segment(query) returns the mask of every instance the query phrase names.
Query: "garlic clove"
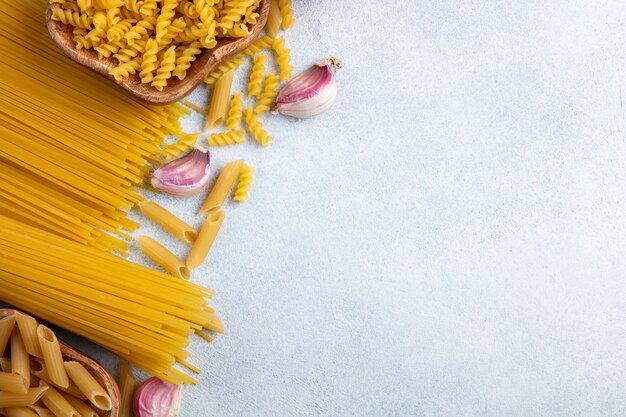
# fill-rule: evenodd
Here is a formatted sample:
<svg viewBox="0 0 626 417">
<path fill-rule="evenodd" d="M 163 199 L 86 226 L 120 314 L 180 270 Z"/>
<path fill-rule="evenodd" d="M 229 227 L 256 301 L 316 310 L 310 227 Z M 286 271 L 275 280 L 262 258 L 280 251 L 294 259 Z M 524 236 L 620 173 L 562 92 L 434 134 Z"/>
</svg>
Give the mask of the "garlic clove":
<svg viewBox="0 0 626 417">
<path fill-rule="evenodd" d="M 284 115 L 302 118 L 308 118 L 319 114 L 327 110 L 333 105 L 336 100 L 337 94 L 337 87 L 336 78 L 334 73 L 337 68 L 341 68 L 340 62 L 335 58 L 329 58 L 320 61 L 306 71 L 289 81 L 281 90 L 276 99 L 276 111 Z"/>
<path fill-rule="evenodd" d="M 152 172 L 151 177 L 151 183 L 154 188 L 167 194 L 177 197 L 185 197 L 194 195 L 199 193 L 208 185 L 210 176 L 210 152 L 203 148 L 195 147 L 190 152 L 178 159 L 168 162 Z"/>
<path fill-rule="evenodd" d="M 155 377 L 151 377 L 142 383 L 136 390 L 134 400 L 134 411 L 136 417 L 178 417 L 181 403 L 182 386 L 167 383 Z"/>
</svg>

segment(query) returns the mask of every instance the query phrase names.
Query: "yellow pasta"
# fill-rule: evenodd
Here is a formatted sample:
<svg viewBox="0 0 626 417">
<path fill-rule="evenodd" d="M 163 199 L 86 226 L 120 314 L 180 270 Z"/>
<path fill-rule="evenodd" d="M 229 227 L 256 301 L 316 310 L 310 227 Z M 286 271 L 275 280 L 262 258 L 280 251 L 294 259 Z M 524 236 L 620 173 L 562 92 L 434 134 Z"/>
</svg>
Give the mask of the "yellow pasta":
<svg viewBox="0 0 626 417">
<path fill-rule="evenodd" d="M 215 86 L 213 92 L 210 106 L 205 126 L 205 130 L 210 129 L 220 124 L 226 115 L 230 94 L 234 71 L 229 71 L 220 77 Z"/>
<path fill-rule="evenodd" d="M 253 180 L 253 176 L 255 171 L 254 167 L 244 164 L 241 170 L 241 173 L 239 177 L 239 180 L 233 199 L 242 203 L 246 201 L 248 197 L 249 190 L 251 189 L 251 185 Z"/>
<path fill-rule="evenodd" d="M 200 209 L 198 214 L 205 214 L 211 211 L 215 211 L 219 209 L 232 189 L 240 173 L 243 162 L 241 159 L 230 163 L 223 168 L 204 203 Z"/>
<path fill-rule="evenodd" d="M 26 407 L 34 404 L 41 399 L 44 394 L 48 389 L 47 387 L 38 387 L 34 388 L 29 388 L 26 394 L 17 394 L 6 392 L 0 392 L 0 408 L 7 408 Z"/>
<path fill-rule="evenodd" d="M 285 40 L 283 36 L 274 40 L 272 46 L 275 51 L 277 55 L 277 61 L 279 65 L 280 69 L 280 79 L 285 80 L 291 77 L 294 68 L 293 67 L 290 62 L 291 60 L 290 50 L 287 48 L 285 48 Z"/>
<path fill-rule="evenodd" d="M 11 372 L 21 376 L 24 384 L 26 387 L 30 386 L 30 371 L 29 356 L 24 345 L 21 334 L 18 329 L 14 329 L 11 338 Z"/>
<path fill-rule="evenodd" d="M 243 53 L 242 53 L 231 59 L 222 64 L 207 77 L 204 81 L 207 85 L 211 85 L 216 84 L 217 81 L 227 73 L 236 71 L 245 61 Z"/>
<path fill-rule="evenodd" d="M 41 398 L 44 405 L 58 417 L 81 417 L 77 410 L 54 388 L 42 380 L 39 385 L 47 389 Z"/>
<path fill-rule="evenodd" d="M 3 372 L 11 373 L 11 359 L 8 357 L 3 357 L 1 358 L 0 359 L 0 370 Z"/>
<path fill-rule="evenodd" d="M 199 41 L 195 41 L 190 44 L 191 45 L 179 47 L 182 52 L 176 59 L 175 66 L 172 75 L 182 80 L 186 78 L 187 71 L 191 66 L 192 62 L 195 61 L 197 55 L 202 53 L 201 47 L 201 43 Z"/>
<path fill-rule="evenodd" d="M 69 380 L 63 362 L 63 358 L 58 340 L 55 334 L 48 328 L 42 325 L 38 325 L 37 334 L 49 378 L 54 384 L 63 388 L 68 388 L 69 384 Z"/>
<path fill-rule="evenodd" d="M 0 391 L 5 391 L 13 393 L 22 394 L 26 394 L 28 386 L 25 385 L 25 381 L 21 375 L 7 372 L 0 372 Z"/>
<path fill-rule="evenodd" d="M 6 414 L 7 417 L 38 417 L 38 414 L 33 411 L 32 409 L 25 407 L 20 407 L 16 408 L 8 408 L 5 410 Z"/>
<path fill-rule="evenodd" d="M 283 20 L 282 25 L 284 29 L 288 29 L 292 27 L 295 23 L 294 16 L 294 12 L 291 6 L 291 0 L 278 0 L 280 10 Z"/>
<path fill-rule="evenodd" d="M 71 395 L 64 393 L 60 393 L 71 406 L 79 413 L 81 417 L 99 417 L 99 414 L 86 403 L 75 397 Z"/>
<path fill-rule="evenodd" d="M 99 409 L 107 411 L 112 409 L 111 399 L 106 391 L 81 363 L 70 361 L 65 363 L 65 367 L 68 374 L 72 380 L 91 403 Z"/>
<path fill-rule="evenodd" d="M 223 146 L 237 144 L 245 142 L 245 131 L 243 130 L 230 131 L 232 132 L 219 133 L 211 134 L 208 138 L 208 144 L 211 146 Z"/>
<path fill-rule="evenodd" d="M 42 380 L 49 384 L 55 386 L 48 374 L 45 364 L 43 360 L 39 358 L 31 357 L 30 359 L 31 381 L 31 386 L 33 386 L 33 380 L 35 379 Z M 73 396 L 82 400 L 87 399 L 73 382 L 70 379 L 69 384 L 66 388 L 56 386 L 54 387 Z"/>
<path fill-rule="evenodd" d="M 254 109 L 255 114 L 259 116 L 263 113 L 269 110 L 273 104 L 277 93 L 279 82 L 279 77 L 276 75 L 271 73 L 267 75 L 265 81 L 265 85 L 263 91 L 260 95 L 260 98 L 257 105 Z"/>
<path fill-rule="evenodd" d="M 267 56 L 263 54 L 256 54 L 253 58 L 253 66 L 251 72 L 250 77 L 247 88 L 248 88 L 248 95 L 252 97 L 260 97 L 261 90 L 264 78 L 265 64 L 267 60 Z"/>
<path fill-rule="evenodd" d="M 241 92 L 237 94 L 233 95 L 232 100 L 231 98 L 226 125 L 227 129 L 232 131 L 240 129 L 243 105 L 242 99 L 243 95 Z"/>
<path fill-rule="evenodd" d="M 158 60 L 158 54 L 159 48 L 156 39 L 152 38 L 149 38 L 146 44 L 145 51 L 142 58 L 142 69 L 140 73 L 141 81 L 144 84 L 153 82 L 154 77 L 154 73 L 158 68 L 157 62 Z"/>
<path fill-rule="evenodd" d="M 283 18 L 279 7 L 278 0 L 270 0 L 270 7 L 269 14 L 267 19 L 266 28 L 271 37 L 275 38 L 279 31 L 282 23 Z"/>
<path fill-rule="evenodd" d="M 244 112 L 246 122 L 255 139 L 264 147 L 268 146 L 271 141 L 272 141 L 272 137 L 264 130 L 258 116 L 250 106 Z"/>
<path fill-rule="evenodd" d="M 174 71 L 176 67 L 176 46 L 172 46 L 165 51 L 165 52 L 158 68 L 156 76 L 154 76 L 151 86 L 155 87 L 157 90 L 162 91 L 165 86 L 167 86 L 167 81 L 172 75 L 172 71 Z"/>
<path fill-rule="evenodd" d="M 136 204 L 140 211 L 157 224 L 165 229 L 184 242 L 189 243 L 193 243 L 197 236 L 196 230 L 191 226 L 158 204 L 148 200 L 142 200 Z"/>
<path fill-rule="evenodd" d="M 3 354 L 10 339 L 13 330 L 15 325 L 16 320 L 14 316 L 8 316 L 0 319 L 0 356 Z"/>
<path fill-rule="evenodd" d="M 35 412 L 38 417 L 57 417 L 51 411 L 46 408 L 32 405 L 28 408 Z"/>
<path fill-rule="evenodd" d="M 146 236 L 139 236 L 137 240 L 140 248 L 144 254 L 157 264 L 174 276 L 182 279 L 189 280 L 191 276 L 190 272 L 185 263 L 168 250 L 153 239 Z"/>
<path fill-rule="evenodd" d="M 18 311 L 14 314 L 17 322 L 17 326 L 20 332 L 25 347 L 28 354 L 38 357 L 42 357 L 42 353 L 39 342 L 39 339 L 37 335 L 37 328 L 38 324 L 34 318 Z"/>
<path fill-rule="evenodd" d="M 137 382 L 127 362 L 123 362 L 120 367 L 119 386 L 121 396 L 120 417 L 132 417 L 133 413 L 133 400 L 135 391 L 137 387 Z"/>
<path fill-rule="evenodd" d="M 190 252 L 187 259 L 187 265 L 190 269 L 194 269 L 200 266 L 204 261 L 213 244 L 219 230 L 220 229 L 224 219 L 224 211 L 218 211 L 210 214 L 204 222 L 197 239 Z"/>
</svg>

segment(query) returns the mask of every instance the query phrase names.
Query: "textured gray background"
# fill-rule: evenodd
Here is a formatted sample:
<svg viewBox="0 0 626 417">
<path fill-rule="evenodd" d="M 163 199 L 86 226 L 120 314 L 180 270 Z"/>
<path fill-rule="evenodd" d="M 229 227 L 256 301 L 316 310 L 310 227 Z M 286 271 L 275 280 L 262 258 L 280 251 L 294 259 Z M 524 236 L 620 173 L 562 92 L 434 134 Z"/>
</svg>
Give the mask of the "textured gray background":
<svg viewBox="0 0 626 417">
<path fill-rule="evenodd" d="M 227 204 L 227 218 L 206 265 L 196 272 L 194 280 L 218 291 L 214 303 L 228 331 L 210 345 L 194 338 L 191 348 L 195 362 L 205 369 L 199 386 L 186 388 L 182 416 L 624 416 L 626 412 L 626 245 L 625 186 L 626 139 L 623 100 L 626 77 L 626 4 L 623 0 L 547 1 L 363 1 L 295 1 L 297 26 L 285 35 L 298 72 L 322 56 L 336 55 L 344 61 L 338 103 L 328 114 L 305 122 L 269 117 L 265 123 L 276 141 L 266 150 L 253 143 L 213 152 L 216 169 L 241 156 L 258 168 L 249 204 Z M 173 211 L 198 226 L 202 219 L 194 214 L 203 197 L 182 200 L 158 198 Z M 138 216 L 145 225 L 140 232 L 157 238 L 183 257 L 188 249 Z M 115 370 L 116 358 L 87 343 L 75 342 Z M 197 115 L 187 120 L 189 131 L 199 128 L 202 119 Z M 201 105 L 207 101 L 202 89 L 191 97 Z"/>
</svg>

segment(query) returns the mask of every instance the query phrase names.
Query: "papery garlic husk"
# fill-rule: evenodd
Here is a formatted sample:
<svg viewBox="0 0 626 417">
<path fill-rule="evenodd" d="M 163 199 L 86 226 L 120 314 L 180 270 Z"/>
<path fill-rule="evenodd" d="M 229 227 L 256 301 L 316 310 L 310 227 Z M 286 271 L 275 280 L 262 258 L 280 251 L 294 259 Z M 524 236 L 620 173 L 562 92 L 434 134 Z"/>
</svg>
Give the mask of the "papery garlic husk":
<svg viewBox="0 0 626 417">
<path fill-rule="evenodd" d="M 185 197 L 194 195 L 200 193 L 208 185 L 210 177 L 210 152 L 203 148 L 196 147 L 188 153 L 180 158 L 167 163 L 152 172 L 151 177 L 151 184 L 157 190 L 176 197 Z"/>
<path fill-rule="evenodd" d="M 289 81 L 281 90 L 277 96 L 275 104 L 276 111 L 282 114 L 299 118 L 308 118 L 319 114 L 330 108 L 335 102 L 337 95 L 337 85 L 335 77 L 335 69 L 342 67 L 336 58 L 329 58 L 320 61 L 306 71 Z"/>
<path fill-rule="evenodd" d="M 137 388 L 134 398 L 134 412 L 136 417 L 178 417 L 181 403 L 182 386 L 167 383 L 155 377 L 151 377 L 145 381 Z"/>
</svg>

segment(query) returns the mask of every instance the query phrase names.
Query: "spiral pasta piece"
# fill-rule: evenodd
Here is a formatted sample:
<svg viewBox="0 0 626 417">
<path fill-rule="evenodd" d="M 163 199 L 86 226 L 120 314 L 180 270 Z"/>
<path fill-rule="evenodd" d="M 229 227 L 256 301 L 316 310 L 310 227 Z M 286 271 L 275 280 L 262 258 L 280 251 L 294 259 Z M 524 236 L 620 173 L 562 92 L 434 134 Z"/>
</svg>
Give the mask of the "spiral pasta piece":
<svg viewBox="0 0 626 417">
<path fill-rule="evenodd" d="M 247 107 L 244 112 L 245 117 L 247 125 L 255 140 L 257 140 L 262 146 L 267 147 L 272 140 L 272 137 L 264 130 L 262 125 L 259 120 L 258 116 L 251 107 Z"/>
<path fill-rule="evenodd" d="M 234 94 L 230 102 L 228 114 L 226 124 L 227 129 L 232 131 L 240 129 L 243 105 L 243 100 L 242 102 L 243 94 L 241 93 Z"/>
<path fill-rule="evenodd" d="M 196 7 L 192 1 L 190 0 L 182 0 L 179 4 L 177 8 L 177 11 L 181 14 L 189 18 L 194 19 L 199 18 L 200 16 Z"/>
<path fill-rule="evenodd" d="M 171 25 L 167 29 L 166 34 L 162 37 L 160 42 L 157 41 L 159 49 L 164 49 L 168 47 L 176 37 L 180 36 L 180 34 L 184 32 L 186 28 L 186 24 L 183 17 L 180 17 L 172 21 Z"/>
<path fill-rule="evenodd" d="M 201 43 L 199 41 L 195 41 L 188 46 L 184 46 L 179 48 L 181 52 L 179 57 L 176 60 L 176 66 L 171 75 L 178 77 L 181 81 L 186 77 L 187 71 L 190 67 L 196 56 L 202 53 L 201 47 Z"/>
<path fill-rule="evenodd" d="M 115 25 L 120 22 L 121 18 L 121 13 L 119 8 L 110 8 L 112 9 L 107 9 L 106 14 L 108 26 L 111 27 Z"/>
<path fill-rule="evenodd" d="M 220 133 L 211 134 L 208 138 L 208 144 L 211 146 L 224 146 L 238 144 L 245 142 L 245 130 L 237 130 L 235 131 Z"/>
<path fill-rule="evenodd" d="M 78 4 L 74 3 L 68 3 L 70 2 L 66 3 L 62 3 L 61 6 L 64 10 L 70 10 L 70 11 L 79 13 L 83 12 L 88 15 L 93 12 L 93 9 L 86 9 L 84 10 L 80 8 Z"/>
<path fill-rule="evenodd" d="M 262 85 L 264 77 L 263 74 L 265 70 L 265 64 L 267 60 L 267 56 L 262 54 L 258 54 L 253 56 L 253 64 L 248 84 L 247 86 L 248 90 L 248 95 L 252 97 L 259 97 L 261 92 Z"/>
<path fill-rule="evenodd" d="M 274 40 L 272 46 L 275 51 L 277 55 L 277 61 L 280 68 L 280 79 L 285 80 L 291 77 L 294 67 L 290 64 L 291 59 L 290 50 L 287 48 L 285 48 L 285 40 L 283 36 Z"/>
<path fill-rule="evenodd" d="M 243 203 L 248 199 L 248 195 L 252 185 L 255 169 L 255 168 L 249 165 L 244 164 L 241 169 L 238 184 L 235 191 L 233 199 L 238 202 Z"/>
<path fill-rule="evenodd" d="M 204 39 L 202 39 L 203 47 L 210 48 L 214 46 L 217 23 L 216 19 L 217 15 L 215 10 L 212 4 L 206 0 L 194 0 L 194 5 L 196 9 L 199 14 L 199 18 L 205 30 Z"/>
<path fill-rule="evenodd" d="M 98 52 L 100 58 L 104 57 L 108 58 L 119 51 L 124 45 L 122 42 L 115 42 L 103 43 L 92 48 Z"/>
<path fill-rule="evenodd" d="M 157 89 L 157 90 L 162 91 L 165 86 L 167 86 L 167 80 L 172 77 L 172 72 L 175 68 L 176 56 L 176 46 L 174 45 L 165 51 L 164 55 L 156 74 L 153 79 L 151 85 Z"/>
<path fill-rule="evenodd" d="M 282 27 L 285 29 L 289 29 L 294 25 L 295 21 L 294 16 L 294 12 L 291 6 L 291 0 L 278 0 L 278 3 L 282 17 Z"/>
<path fill-rule="evenodd" d="M 116 24 L 111 27 L 107 32 L 107 39 L 111 42 L 116 42 L 121 40 L 124 36 L 124 35 L 130 31 L 136 21 L 129 19 L 127 20 L 122 20 Z"/>
<path fill-rule="evenodd" d="M 220 65 L 217 69 L 210 73 L 208 77 L 206 78 L 204 82 L 209 85 L 213 85 L 223 74 L 230 71 L 234 71 L 240 67 L 244 62 L 244 56 L 238 56 Z"/>
<path fill-rule="evenodd" d="M 121 64 L 114 68 L 110 70 L 109 74 L 113 76 L 117 80 L 121 80 L 127 78 L 131 75 L 135 74 L 141 70 L 141 57 Z"/>
<path fill-rule="evenodd" d="M 257 11 L 258 10 L 258 6 L 256 3 L 248 7 L 244 16 L 244 23 L 249 24 L 255 24 L 257 21 L 260 15 Z"/>
<path fill-rule="evenodd" d="M 92 5 L 92 1 L 90 0 L 77 0 L 76 2 L 79 8 L 84 12 L 93 7 Z"/>
<path fill-rule="evenodd" d="M 146 36 L 155 29 L 153 23 L 146 19 L 137 22 L 124 36 L 128 44 L 130 45 Z"/>
<path fill-rule="evenodd" d="M 97 0 L 98 5 L 97 6 L 108 10 L 109 9 L 119 8 L 125 5 L 125 1 L 123 0 Z"/>
<path fill-rule="evenodd" d="M 254 41 L 252 44 L 242 51 L 240 55 L 252 56 L 264 49 L 271 47 L 273 42 L 272 38 L 266 35 L 265 35 L 260 38 Z"/>
<path fill-rule="evenodd" d="M 221 37 L 246 37 L 252 34 L 251 33 L 246 23 L 236 23 L 233 28 L 227 29 L 220 27 L 217 28 L 217 35 Z"/>
<path fill-rule="evenodd" d="M 277 94 L 278 87 L 279 83 L 279 78 L 276 74 L 269 73 L 265 80 L 265 85 L 263 91 L 260 95 L 257 105 L 254 110 L 255 114 L 260 115 L 264 112 L 268 111 L 273 103 Z"/>
<path fill-rule="evenodd" d="M 139 11 L 142 16 L 147 17 L 155 15 L 156 11 L 157 10 L 159 6 L 158 2 L 160 1 L 158 0 L 144 0 L 143 4 L 141 6 Z"/>
<path fill-rule="evenodd" d="M 142 68 L 140 74 L 141 82 L 144 84 L 149 83 L 153 80 L 154 76 L 154 72 L 157 68 L 157 56 L 159 49 L 155 38 L 149 38 L 147 42 L 146 41 L 145 51 L 142 58 Z"/>
<path fill-rule="evenodd" d="M 128 45 L 122 48 L 115 54 L 112 56 L 116 59 L 121 63 L 126 63 L 137 59 L 139 57 L 140 59 L 145 51 L 146 41 L 142 39 L 137 41 L 132 45 Z"/>
<path fill-rule="evenodd" d="M 61 22 L 64 24 L 68 24 L 75 27 L 83 28 L 87 29 L 91 29 L 93 20 L 90 16 L 82 13 L 73 12 L 70 10 L 65 10 L 60 7 L 52 7 L 52 20 Z"/>
<path fill-rule="evenodd" d="M 140 13 L 140 10 L 143 4 L 143 0 L 126 0 L 125 3 L 126 8 L 131 11 L 135 13 Z"/>
<path fill-rule="evenodd" d="M 82 28 L 75 28 L 73 31 L 73 36 L 72 40 L 75 42 L 75 46 L 77 50 L 86 49 L 93 49 L 93 42 L 85 37 L 88 33 L 86 29 Z"/>
<path fill-rule="evenodd" d="M 157 19 L 156 30 L 155 28 L 157 42 L 160 43 L 165 35 L 168 33 L 168 28 L 171 24 L 175 16 L 178 5 L 178 0 L 164 0 L 161 6 L 160 13 Z"/>
<path fill-rule="evenodd" d="M 236 23 L 242 20 L 245 16 L 247 9 L 254 4 L 254 0 L 231 0 L 224 3 L 224 8 L 221 13 L 218 21 L 217 26 L 224 29 L 232 29 Z"/>
</svg>

